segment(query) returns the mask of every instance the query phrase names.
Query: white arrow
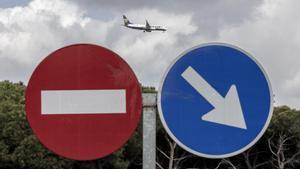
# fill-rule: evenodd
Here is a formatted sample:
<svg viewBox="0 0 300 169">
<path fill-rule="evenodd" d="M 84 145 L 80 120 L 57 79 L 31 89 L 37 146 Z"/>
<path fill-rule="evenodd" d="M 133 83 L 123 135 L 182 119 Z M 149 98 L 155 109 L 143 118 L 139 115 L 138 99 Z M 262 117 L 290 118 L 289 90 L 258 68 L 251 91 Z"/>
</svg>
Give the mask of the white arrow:
<svg viewBox="0 0 300 169">
<path fill-rule="evenodd" d="M 239 98 L 236 87 L 233 83 L 233 86 L 232 84 L 224 99 L 201 75 L 199 75 L 190 65 L 181 75 L 191 86 L 209 102 L 214 106 L 214 109 L 202 116 L 202 120 L 206 121 L 239 128 L 243 129 L 247 129 L 247 128 L 241 107 Z"/>
</svg>

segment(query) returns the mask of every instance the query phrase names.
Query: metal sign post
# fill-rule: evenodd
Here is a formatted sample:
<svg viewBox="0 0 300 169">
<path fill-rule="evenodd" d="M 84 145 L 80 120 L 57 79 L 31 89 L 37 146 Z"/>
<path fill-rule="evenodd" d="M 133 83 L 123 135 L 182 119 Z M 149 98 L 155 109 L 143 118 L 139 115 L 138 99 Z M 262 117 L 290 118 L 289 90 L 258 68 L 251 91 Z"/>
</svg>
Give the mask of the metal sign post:
<svg viewBox="0 0 300 169">
<path fill-rule="evenodd" d="M 143 102 L 143 169 L 155 169 L 156 159 L 156 102 L 157 94 L 155 93 L 144 93 L 142 94 Z"/>
</svg>

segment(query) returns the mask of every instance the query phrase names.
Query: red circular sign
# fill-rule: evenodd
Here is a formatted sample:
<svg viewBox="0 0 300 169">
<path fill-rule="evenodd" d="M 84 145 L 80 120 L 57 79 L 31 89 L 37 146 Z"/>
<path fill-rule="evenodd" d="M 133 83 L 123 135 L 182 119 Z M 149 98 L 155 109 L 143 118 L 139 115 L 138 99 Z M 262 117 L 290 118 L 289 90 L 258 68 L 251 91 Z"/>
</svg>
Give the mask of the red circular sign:
<svg viewBox="0 0 300 169">
<path fill-rule="evenodd" d="M 87 44 L 79 44 L 65 47 L 58 50 L 48 56 L 37 66 L 30 79 L 26 92 L 26 114 L 30 125 L 34 133 L 45 146 L 54 152 L 60 155 L 71 159 L 80 160 L 90 160 L 100 158 L 110 154 L 118 149 L 130 138 L 138 124 L 140 118 L 142 105 L 140 85 L 134 73 L 126 62 L 113 52 L 105 48 L 99 46 Z"/>
</svg>

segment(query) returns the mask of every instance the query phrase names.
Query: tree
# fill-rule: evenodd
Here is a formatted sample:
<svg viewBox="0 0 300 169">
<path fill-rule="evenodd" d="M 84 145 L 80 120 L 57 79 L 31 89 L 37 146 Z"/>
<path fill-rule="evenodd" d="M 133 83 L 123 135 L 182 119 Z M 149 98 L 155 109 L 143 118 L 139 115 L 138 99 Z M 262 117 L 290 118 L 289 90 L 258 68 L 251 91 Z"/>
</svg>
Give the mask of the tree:
<svg viewBox="0 0 300 169">
<path fill-rule="evenodd" d="M 300 111 L 284 106 L 274 108 L 273 117 L 267 130 L 263 137 L 252 147 L 241 154 L 229 158 L 217 160 L 207 159 L 195 156 L 191 156 L 182 161 L 178 164 L 175 159 L 178 159 L 178 156 L 189 156 L 190 154 L 182 149 L 174 142 L 170 138 L 165 136 L 166 134 L 161 124 L 157 123 L 158 129 L 157 135 L 158 139 L 157 160 L 158 164 L 157 169 L 165 169 L 188 168 L 186 167 L 194 168 L 209 169 L 216 168 L 221 169 L 225 168 L 258 169 L 272 169 L 276 168 L 281 169 L 295 169 L 300 168 Z"/>
<path fill-rule="evenodd" d="M 184 166 L 185 169 L 187 167 L 182 164 L 187 160 L 193 158 L 197 158 L 197 157 L 184 150 L 179 146 L 178 147 L 177 143 L 170 138 L 164 129 L 160 121 L 158 119 L 157 121 L 157 148 L 156 146 L 157 152 L 156 163 L 157 169 L 179 169 Z"/>
<path fill-rule="evenodd" d="M 268 130 L 268 134 L 269 138 L 267 139 L 268 145 L 269 150 L 271 154 L 271 163 L 274 168 L 283 169 L 288 167 L 291 168 L 299 168 L 300 160 L 300 149 L 299 145 L 300 141 L 300 124 L 299 126 L 300 118 L 300 111 L 295 110 L 290 108 L 286 106 L 282 106 L 274 109 L 274 113 L 273 115 L 272 122 Z"/>
<path fill-rule="evenodd" d="M 294 137 L 289 137 L 285 135 L 280 134 L 277 140 L 272 139 L 272 137 L 268 139 L 268 143 L 271 154 L 272 152 L 273 159 L 272 157 L 272 162 L 273 166 L 279 169 L 283 169 L 287 166 L 295 166 L 295 164 L 299 164 L 300 160 L 299 158 L 296 158 L 300 155 L 300 151 L 297 152 L 288 157 L 287 155 L 288 147 L 289 146 L 293 144 L 288 142 L 292 141 L 292 138 Z"/>
<path fill-rule="evenodd" d="M 142 157 L 142 151 L 141 147 L 142 143 L 142 136 L 141 123 L 136 131 L 126 145 L 116 152 L 102 159 L 89 161 L 77 161 L 66 159 L 57 155 L 56 155 L 44 147 L 33 134 L 26 119 L 25 108 L 25 99 L 24 94 L 26 87 L 22 82 L 14 83 L 7 81 L 2 81 L 0 84 L 0 168 L 6 169 L 13 168 L 25 169 L 29 168 L 36 169 L 62 169 L 66 168 L 71 169 L 91 168 L 98 169 L 128 169 L 132 168 L 137 169 L 142 167 L 141 161 Z M 151 88 L 147 88 L 148 91 L 151 91 Z"/>
<path fill-rule="evenodd" d="M 18 83 L 12 83 L 8 81 L 0 82 L 0 118 L 1 122 L 0 127 L 0 168 L 21 168 L 52 169 L 69 168 L 73 165 L 69 160 L 59 157 L 50 152 L 41 145 L 32 133 L 30 128 L 27 123 L 24 108 L 25 110 L 25 100 L 24 96 L 25 88 L 24 84 L 20 82 Z"/>
<path fill-rule="evenodd" d="M 126 145 L 125 145 L 116 152 L 102 159 L 87 161 L 75 161 L 63 158 L 54 154 L 43 146 L 32 133 L 25 116 L 25 101 L 24 94 L 26 87 L 22 82 L 14 83 L 7 81 L 2 81 L 0 84 L 0 169 L 13 169 L 17 168 L 22 169 L 63 169 L 61 168 L 75 169 L 142 169 L 142 121 L 139 125 L 136 131 Z M 230 168 L 243 169 L 272 169 L 276 168 L 283 169 L 296 169 L 300 168 L 300 111 L 284 106 L 275 108 L 271 122 L 265 134 L 253 147 L 241 154 L 227 159 L 217 159 L 213 160 L 195 156 L 185 151 L 179 146 L 168 136 L 159 120 L 157 120 L 157 169 L 179 169 L 183 168 L 220 169 Z M 150 93 L 156 92 L 153 87 L 143 87 L 143 91 Z"/>
<path fill-rule="evenodd" d="M 265 151 L 261 151 L 259 147 L 260 146 L 256 146 L 249 148 L 249 149 L 242 153 L 243 159 L 245 162 L 245 166 L 246 164 L 247 169 L 256 169 L 266 165 L 269 165 L 270 163 L 270 161 L 268 160 L 261 160 L 263 156 Z"/>
</svg>

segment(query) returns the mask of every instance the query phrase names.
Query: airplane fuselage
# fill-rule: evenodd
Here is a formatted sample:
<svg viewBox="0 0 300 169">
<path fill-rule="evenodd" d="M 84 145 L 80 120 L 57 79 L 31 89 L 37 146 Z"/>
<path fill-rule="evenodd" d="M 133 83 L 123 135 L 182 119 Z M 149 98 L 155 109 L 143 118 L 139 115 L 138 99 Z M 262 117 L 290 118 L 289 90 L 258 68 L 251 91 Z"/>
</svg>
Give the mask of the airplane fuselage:
<svg viewBox="0 0 300 169">
<path fill-rule="evenodd" d="M 155 31 L 164 31 L 168 30 L 166 28 L 162 26 L 152 25 L 149 27 L 145 26 L 147 25 L 139 24 L 128 24 L 123 26 L 134 29 L 143 30 L 148 32 Z"/>
<path fill-rule="evenodd" d="M 150 25 L 146 19 L 146 24 L 139 24 L 131 23 L 125 15 L 123 15 L 124 26 L 132 29 L 143 30 L 145 32 L 157 31 L 161 31 L 165 32 L 167 29 L 166 27 L 155 25 Z"/>
</svg>

